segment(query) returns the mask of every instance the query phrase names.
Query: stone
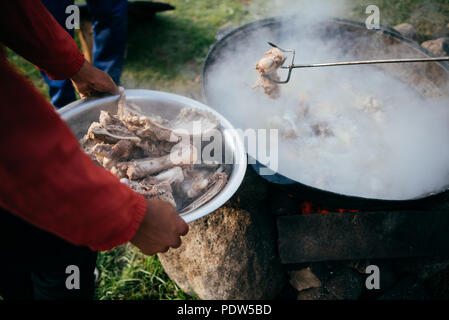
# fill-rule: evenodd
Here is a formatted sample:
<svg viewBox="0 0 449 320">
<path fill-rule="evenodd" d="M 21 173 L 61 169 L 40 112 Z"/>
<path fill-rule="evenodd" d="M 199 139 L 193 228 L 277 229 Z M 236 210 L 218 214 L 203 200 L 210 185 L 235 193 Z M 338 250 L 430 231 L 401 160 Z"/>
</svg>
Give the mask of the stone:
<svg viewBox="0 0 449 320">
<path fill-rule="evenodd" d="M 389 290 L 382 296 L 378 300 L 427 300 L 430 298 L 423 285 L 422 281 L 416 277 L 411 276 L 406 278 L 405 278 L 399 282 L 396 286 Z"/>
<path fill-rule="evenodd" d="M 277 254 L 276 239 L 276 224 L 268 209 L 264 210 L 262 204 L 264 189 L 263 184 L 256 186 L 251 184 L 261 178 L 249 170 L 244 183 L 234 197 L 224 206 L 207 216 L 191 223 L 189 233 L 184 237 L 182 246 L 177 249 L 171 249 L 166 253 L 158 255 L 164 269 L 170 278 L 176 282 L 178 286 L 188 294 L 195 295 L 203 299 L 273 299 L 279 294 L 287 282 L 286 276 Z"/>
<path fill-rule="evenodd" d="M 273 190 L 270 195 L 269 198 L 270 212 L 275 216 L 279 216 L 296 214 L 300 214 L 299 204 L 293 196 L 288 194 L 283 190 Z"/>
<path fill-rule="evenodd" d="M 417 38 L 417 34 L 414 28 L 411 24 L 405 23 L 403 23 L 398 25 L 393 28 L 395 30 L 405 37 L 411 39 L 415 39 Z"/>
<path fill-rule="evenodd" d="M 397 259 L 393 261 L 393 266 L 395 270 L 398 274 L 410 276 L 415 276 L 421 279 L 421 280 L 425 280 L 442 271 L 449 269 L 449 257 L 430 257 L 428 258 L 419 258 Z"/>
<path fill-rule="evenodd" d="M 334 272 L 337 268 L 341 268 L 341 266 L 338 262 L 334 265 L 330 265 L 329 262 L 314 262 L 310 264 L 310 267 L 312 271 L 320 280 L 323 283 L 327 282 L 330 278 L 334 276 Z"/>
<path fill-rule="evenodd" d="M 380 271 L 380 290 L 387 290 L 391 288 L 397 284 L 398 280 L 398 279 L 393 269 L 392 264 L 393 263 L 387 262 L 382 262 L 378 263 L 372 263 L 378 266 Z"/>
<path fill-rule="evenodd" d="M 276 217 L 278 228 L 278 240 L 279 254 L 283 264 L 297 264 L 318 261 L 353 260 L 374 257 L 378 258 L 447 254 L 449 250 L 449 243 L 447 239 L 447 231 L 449 227 L 449 215 L 444 211 L 437 210 L 426 212 L 422 210 L 410 211 L 390 210 L 392 211 L 381 211 L 365 212 L 361 214 L 351 212 L 301 215 L 290 215 Z M 429 67 L 428 74 L 433 69 L 439 69 Z M 433 241 L 422 241 L 422 239 L 430 239 Z M 439 76 L 437 71 L 434 76 Z"/>
<path fill-rule="evenodd" d="M 310 267 L 309 267 L 296 271 L 290 271 L 289 274 L 290 280 L 289 280 L 291 285 L 299 291 L 301 291 L 312 288 L 321 287 L 322 283 L 321 282 L 315 274 L 311 271 Z"/>
<path fill-rule="evenodd" d="M 321 287 L 317 288 L 313 288 L 299 292 L 297 298 L 297 300 L 337 300 L 335 296 L 327 291 Z"/>
<path fill-rule="evenodd" d="M 385 290 L 390 288 L 397 283 L 397 278 L 393 268 L 392 262 L 388 260 L 382 259 L 384 260 L 377 260 L 358 260 L 346 261 L 345 265 L 355 270 L 362 275 L 365 279 L 369 276 L 366 272 L 366 268 L 371 265 L 375 265 L 379 268 L 380 276 L 380 290 Z"/>
<path fill-rule="evenodd" d="M 362 293 L 365 283 L 365 278 L 357 272 L 349 268 L 344 268 L 337 271 L 334 277 L 327 282 L 324 287 L 339 300 L 355 300 L 359 298 Z"/>
<path fill-rule="evenodd" d="M 260 207 L 267 197 L 269 193 L 270 185 L 268 181 L 264 179 L 256 173 L 252 166 L 248 165 L 245 177 L 239 189 L 233 197 L 229 201 L 227 204 L 233 207 L 250 211 L 256 210 Z"/>
<path fill-rule="evenodd" d="M 433 53 L 434 55 L 439 56 L 445 56 L 449 54 L 449 37 L 442 37 L 444 38 L 439 38 L 435 40 L 429 40 L 422 43 L 421 46 L 426 49 Z"/>
<path fill-rule="evenodd" d="M 345 265 L 355 270 L 361 274 L 365 274 L 366 270 L 366 269 L 369 265 L 374 264 L 369 260 L 364 259 L 360 260 L 350 260 L 345 262 Z"/>
<path fill-rule="evenodd" d="M 433 299 L 444 300 L 449 300 L 449 267 L 433 275 L 424 281 L 424 285 L 426 290 Z"/>
<path fill-rule="evenodd" d="M 285 301 L 293 301 L 297 299 L 297 296 L 298 292 L 287 280 L 286 284 L 278 296 L 276 296 L 274 300 Z"/>
<path fill-rule="evenodd" d="M 445 37 L 449 36 L 449 24 L 448 24 L 444 26 L 441 33 L 441 37 Z"/>
</svg>

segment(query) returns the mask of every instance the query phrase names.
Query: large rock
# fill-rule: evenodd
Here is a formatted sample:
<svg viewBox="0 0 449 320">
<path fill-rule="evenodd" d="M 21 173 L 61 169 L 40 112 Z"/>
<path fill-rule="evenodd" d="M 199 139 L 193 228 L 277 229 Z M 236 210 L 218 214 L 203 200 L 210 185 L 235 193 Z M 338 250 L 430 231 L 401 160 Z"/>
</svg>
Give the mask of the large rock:
<svg viewBox="0 0 449 320">
<path fill-rule="evenodd" d="M 304 300 L 308 301 L 315 300 L 313 301 L 326 300 L 324 301 L 331 300 L 339 300 L 334 295 L 323 288 L 319 287 L 320 288 L 312 288 L 299 292 L 297 296 L 297 300 Z"/>
<path fill-rule="evenodd" d="M 301 291 L 312 288 L 317 288 L 322 286 L 322 284 L 318 277 L 312 272 L 310 267 L 308 267 L 303 269 L 289 272 L 289 280 L 291 285 L 299 291 Z"/>
<path fill-rule="evenodd" d="M 426 290 L 433 299 L 444 300 L 449 300 L 449 269 L 445 269 L 435 274 L 429 278 L 424 283 Z"/>
<path fill-rule="evenodd" d="M 400 281 L 396 286 L 389 290 L 389 291 L 379 298 L 379 300 L 427 300 L 430 298 L 424 287 L 422 283 L 418 278 L 414 277 L 407 277 Z"/>
<path fill-rule="evenodd" d="M 403 23 L 398 25 L 393 28 L 394 29 L 402 35 L 407 38 L 411 39 L 415 39 L 417 38 L 417 34 L 415 30 L 411 24 L 405 23 Z"/>
<path fill-rule="evenodd" d="M 421 46 L 426 49 L 433 53 L 434 55 L 439 56 L 445 56 L 449 54 L 449 38 L 447 37 L 443 37 L 445 38 L 441 38 L 434 40 L 429 40 L 422 43 Z"/>
<path fill-rule="evenodd" d="M 268 187 L 266 183 L 249 168 L 244 183 L 234 197 L 224 206 L 213 213 L 190 224 L 190 232 L 183 239 L 183 245 L 177 249 L 171 249 L 167 253 L 158 255 L 166 273 L 187 293 L 196 295 L 203 299 L 271 299 L 276 297 L 281 291 L 286 282 L 286 277 L 277 255 L 275 221 L 269 210 L 264 210 L 263 201 L 267 193 Z"/>
<path fill-rule="evenodd" d="M 349 268 L 344 268 L 337 271 L 334 277 L 325 284 L 325 288 L 339 300 L 355 300 L 359 298 L 362 293 L 365 284 L 364 279 L 359 273 Z"/>
<path fill-rule="evenodd" d="M 440 272 L 445 270 L 449 270 L 449 257 L 427 257 L 425 258 L 410 258 L 398 259 L 394 260 L 394 268 L 398 274 L 417 277 L 422 280 L 428 279 L 432 277 L 436 274 Z"/>
<path fill-rule="evenodd" d="M 379 268 L 380 276 L 380 290 L 384 290 L 388 289 L 392 287 L 396 284 L 398 280 L 395 273 L 393 269 L 393 265 L 391 261 L 383 259 L 377 259 L 379 260 L 373 259 L 375 260 L 354 260 L 345 262 L 345 265 L 355 270 L 361 274 L 365 279 L 369 276 L 366 272 L 366 268 L 371 265 L 375 265 Z"/>
</svg>

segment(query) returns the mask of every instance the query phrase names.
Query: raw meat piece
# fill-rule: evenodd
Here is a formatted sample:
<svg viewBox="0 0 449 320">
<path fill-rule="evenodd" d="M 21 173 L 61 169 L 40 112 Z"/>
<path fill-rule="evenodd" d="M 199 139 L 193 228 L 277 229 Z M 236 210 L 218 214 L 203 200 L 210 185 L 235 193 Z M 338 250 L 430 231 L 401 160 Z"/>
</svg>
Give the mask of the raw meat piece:
<svg viewBox="0 0 449 320">
<path fill-rule="evenodd" d="M 268 77 L 275 80 L 280 80 L 280 79 L 277 73 L 278 69 L 283 65 L 287 57 L 283 55 L 279 49 L 273 48 L 265 53 L 264 57 L 256 63 L 256 69 L 259 75 L 259 79 L 255 86 L 256 87 L 262 87 L 264 91 L 269 97 L 273 99 L 277 99 L 280 95 L 280 90 L 278 84 L 272 81 L 267 78 Z"/>
<path fill-rule="evenodd" d="M 122 182 L 130 186 L 133 190 L 137 192 L 143 196 L 147 199 L 156 199 L 163 200 L 169 202 L 172 207 L 176 209 L 176 204 L 175 200 L 173 196 L 173 191 L 169 183 L 164 182 L 156 185 L 147 186 L 135 181 L 131 181 L 127 179 L 121 179 L 121 183 Z"/>
</svg>

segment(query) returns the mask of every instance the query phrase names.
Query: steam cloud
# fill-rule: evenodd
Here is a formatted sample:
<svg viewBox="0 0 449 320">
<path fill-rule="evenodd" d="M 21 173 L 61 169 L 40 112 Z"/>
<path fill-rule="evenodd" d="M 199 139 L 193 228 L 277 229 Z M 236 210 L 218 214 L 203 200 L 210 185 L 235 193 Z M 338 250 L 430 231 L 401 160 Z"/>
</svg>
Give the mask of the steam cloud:
<svg viewBox="0 0 449 320">
<path fill-rule="evenodd" d="M 301 18 L 296 20 L 294 28 L 286 24 L 280 34 L 266 28 L 252 35 L 251 40 L 238 42 L 225 53 L 213 67 L 206 86 L 210 104 L 231 121 L 237 128 L 277 128 L 281 130 L 293 127 L 297 133 L 297 139 L 280 139 L 278 172 L 291 179 L 316 187 L 340 193 L 371 198 L 400 200 L 414 198 L 449 186 L 449 97 L 424 98 L 413 88 L 378 68 L 370 66 L 300 69 L 294 71 L 291 82 L 281 87 L 281 99 L 273 100 L 265 96 L 261 90 L 251 88 L 258 78 L 253 66 L 269 48 L 265 41 L 271 41 L 282 47 L 297 49 L 296 63 L 313 63 L 348 60 L 353 58 L 351 49 L 335 40 L 323 41 L 315 32 L 330 16 L 340 16 L 346 8 L 340 1 L 279 1 L 273 1 L 272 16 L 287 12 L 301 12 Z M 332 132 L 332 136 L 315 136 L 311 129 L 315 123 L 325 123 Z M 310 107 L 307 116 L 298 115 L 299 94 L 306 95 Z M 281 72 L 281 78 L 285 78 L 285 74 Z"/>
</svg>

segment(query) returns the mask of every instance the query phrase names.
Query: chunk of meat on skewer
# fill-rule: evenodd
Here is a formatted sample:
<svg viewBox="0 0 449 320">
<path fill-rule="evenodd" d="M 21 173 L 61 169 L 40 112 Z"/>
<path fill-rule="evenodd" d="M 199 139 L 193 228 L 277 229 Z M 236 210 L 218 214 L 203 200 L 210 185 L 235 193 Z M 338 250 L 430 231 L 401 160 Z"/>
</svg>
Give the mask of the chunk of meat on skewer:
<svg viewBox="0 0 449 320">
<path fill-rule="evenodd" d="M 276 99 L 280 97 L 280 88 L 278 84 L 272 81 L 264 76 L 260 76 L 257 83 L 254 87 L 259 87 L 263 88 L 265 94 L 269 97 L 273 99 Z M 276 80 L 280 80 L 279 76 L 276 74 L 272 74 L 271 76 L 270 74 L 270 78 Z"/>
<path fill-rule="evenodd" d="M 281 51 L 277 48 L 273 48 L 265 53 L 264 57 L 256 63 L 256 69 L 259 75 L 259 79 L 254 87 L 261 87 L 264 91 L 270 98 L 275 99 L 279 98 L 280 92 L 279 85 L 266 77 L 276 80 L 280 80 L 280 79 L 277 73 L 278 69 L 283 65 L 287 57 L 282 55 Z"/>
</svg>

